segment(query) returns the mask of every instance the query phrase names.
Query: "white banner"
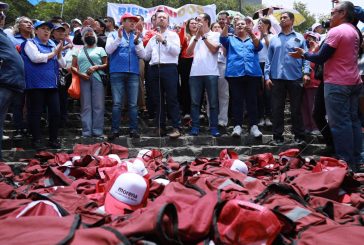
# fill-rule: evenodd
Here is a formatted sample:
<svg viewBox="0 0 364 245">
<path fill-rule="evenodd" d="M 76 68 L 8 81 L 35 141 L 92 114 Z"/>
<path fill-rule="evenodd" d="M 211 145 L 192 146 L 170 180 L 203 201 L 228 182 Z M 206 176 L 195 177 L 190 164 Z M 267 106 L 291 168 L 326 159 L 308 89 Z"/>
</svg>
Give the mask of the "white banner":
<svg viewBox="0 0 364 245">
<path fill-rule="evenodd" d="M 215 4 L 203 6 L 200 5 L 190 4 L 185 5 L 177 9 L 163 5 L 158 6 L 150 8 L 146 8 L 133 4 L 127 4 L 107 3 L 107 16 L 113 17 L 118 25 L 120 25 L 120 19 L 122 15 L 126 13 L 130 13 L 134 15 L 140 15 L 144 17 L 146 25 L 146 29 L 150 29 L 151 25 L 150 20 L 152 15 L 158 10 L 162 10 L 169 15 L 170 22 L 170 26 L 175 25 L 173 24 L 182 25 L 185 20 L 186 21 L 191 18 L 193 18 L 202 13 L 206 13 L 210 15 L 211 19 L 211 23 L 216 21 L 216 6 Z"/>
</svg>

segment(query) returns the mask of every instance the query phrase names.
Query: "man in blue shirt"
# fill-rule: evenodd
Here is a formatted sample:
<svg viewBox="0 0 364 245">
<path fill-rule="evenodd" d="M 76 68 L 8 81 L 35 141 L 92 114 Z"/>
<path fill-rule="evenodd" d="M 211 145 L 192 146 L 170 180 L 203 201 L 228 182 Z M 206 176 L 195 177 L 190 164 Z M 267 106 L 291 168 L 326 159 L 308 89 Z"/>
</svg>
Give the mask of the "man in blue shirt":
<svg viewBox="0 0 364 245">
<path fill-rule="evenodd" d="M 282 30 L 278 35 L 272 38 L 268 51 L 268 55 L 265 64 L 265 70 L 264 74 L 266 87 L 272 90 L 272 122 L 273 138 L 272 145 L 282 145 L 284 142 L 283 134 L 284 130 L 284 110 L 287 91 L 290 97 L 290 105 L 292 121 L 292 132 L 295 136 L 294 141 L 299 144 L 304 143 L 304 130 L 301 112 L 301 102 L 302 98 L 303 84 L 310 81 L 310 71 L 309 62 L 302 59 L 294 59 L 287 54 L 298 47 L 307 50 L 306 42 L 303 36 L 293 30 L 294 16 L 291 12 L 283 12 L 280 18 L 280 23 Z"/>
<path fill-rule="evenodd" d="M 25 86 L 24 73 L 24 65 L 21 57 L 15 48 L 12 42 L 3 31 L 2 29 L 5 22 L 5 17 L 4 10 L 8 9 L 8 4 L 0 2 L 0 160 L 2 160 L 1 147 L 2 140 L 3 134 L 3 126 L 7 110 L 15 94 L 23 91 Z"/>
</svg>

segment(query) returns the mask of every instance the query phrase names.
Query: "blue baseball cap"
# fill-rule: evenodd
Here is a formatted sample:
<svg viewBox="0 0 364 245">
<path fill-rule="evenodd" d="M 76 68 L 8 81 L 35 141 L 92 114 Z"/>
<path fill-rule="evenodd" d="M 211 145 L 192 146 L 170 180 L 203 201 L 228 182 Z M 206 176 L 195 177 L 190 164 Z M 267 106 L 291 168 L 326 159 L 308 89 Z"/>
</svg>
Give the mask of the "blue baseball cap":
<svg viewBox="0 0 364 245">
<path fill-rule="evenodd" d="M 0 10 L 7 10 L 9 7 L 10 6 L 6 3 L 2 2 L 0 2 Z"/>
<path fill-rule="evenodd" d="M 50 29 L 53 29 L 53 25 L 54 26 L 51 22 L 41 21 L 36 21 L 34 24 L 34 28 L 36 29 L 43 25 L 47 25 Z"/>
</svg>

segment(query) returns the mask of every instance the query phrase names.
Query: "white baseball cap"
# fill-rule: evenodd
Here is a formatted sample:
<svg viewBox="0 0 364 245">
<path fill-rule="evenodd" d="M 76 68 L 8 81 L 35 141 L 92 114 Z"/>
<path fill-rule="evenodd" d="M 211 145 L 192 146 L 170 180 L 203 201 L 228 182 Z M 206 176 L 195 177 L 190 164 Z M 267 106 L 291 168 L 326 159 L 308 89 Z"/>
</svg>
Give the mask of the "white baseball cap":
<svg viewBox="0 0 364 245">
<path fill-rule="evenodd" d="M 147 180 L 138 174 L 128 172 L 124 172 L 119 175 L 114 181 L 109 191 L 107 192 L 105 200 L 105 211 L 110 214 L 124 214 L 126 210 L 135 210 L 145 205 L 147 201 L 147 199 L 149 192 L 149 185 Z"/>
</svg>

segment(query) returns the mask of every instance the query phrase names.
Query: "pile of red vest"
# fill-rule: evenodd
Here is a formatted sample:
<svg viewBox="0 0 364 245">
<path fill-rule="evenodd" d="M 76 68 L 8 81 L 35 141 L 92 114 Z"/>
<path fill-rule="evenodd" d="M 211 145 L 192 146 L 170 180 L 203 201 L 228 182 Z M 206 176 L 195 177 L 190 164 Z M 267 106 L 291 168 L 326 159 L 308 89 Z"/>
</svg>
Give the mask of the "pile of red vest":
<svg viewBox="0 0 364 245">
<path fill-rule="evenodd" d="M 135 208 L 126 207 L 117 214 L 108 212 L 105 203 L 117 177 L 128 169 L 136 161 L 128 158 L 128 149 L 121 146 L 108 143 L 100 143 L 92 145 L 75 145 L 73 154 L 41 152 L 36 155 L 34 159 L 22 159 L 27 165 L 19 171 L 11 168 L 5 163 L 0 164 L 0 244 L 216 244 L 361 244 L 364 239 L 364 196 L 363 192 L 364 176 L 349 173 L 345 162 L 325 157 L 315 160 L 302 158 L 296 148 L 281 153 L 276 158 L 270 153 L 255 155 L 244 161 L 249 171 L 247 175 L 231 168 L 238 156 L 235 152 L 223 150 L 218 158 L 197 158 L 192 162 L 175 162 L 171 156 L 166 156 L 154 149 L 139 157 L 147 171 L 140 170 L 148 188 L 142 203 Z M 129 192 L 122 190 L 133 198 Z"/>
</svg>

